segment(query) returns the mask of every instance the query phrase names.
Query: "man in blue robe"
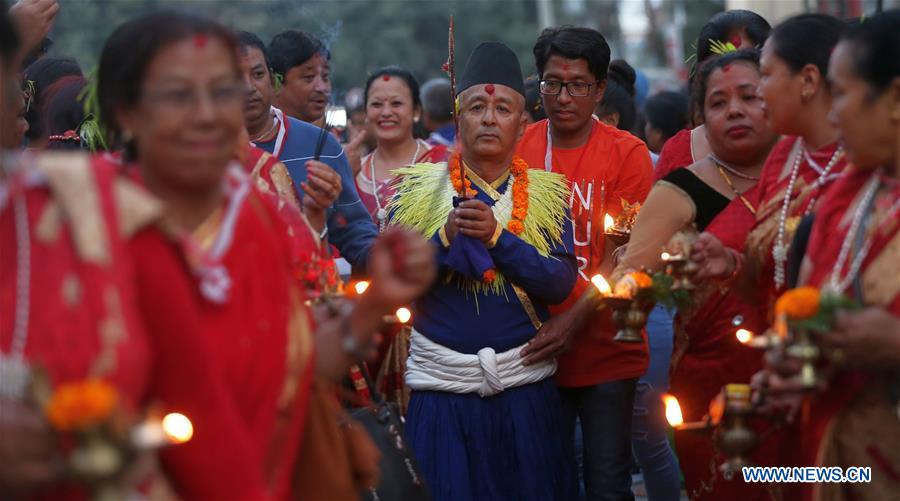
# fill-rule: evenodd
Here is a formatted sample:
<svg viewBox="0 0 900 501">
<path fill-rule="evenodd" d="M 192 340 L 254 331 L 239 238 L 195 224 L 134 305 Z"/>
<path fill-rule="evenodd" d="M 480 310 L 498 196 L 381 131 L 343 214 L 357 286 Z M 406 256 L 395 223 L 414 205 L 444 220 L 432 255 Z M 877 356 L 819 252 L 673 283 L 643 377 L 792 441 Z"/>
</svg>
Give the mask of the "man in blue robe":
<svg viewBox="0 0 900 501">
<path fill-rule="evenodd" d="M 448 163 L 416 165 L 399 170 L 398 193 L 391 206 L 393 223 L 414 226 L 430 237 L 438 249 L 439 278 L 427 294 L 415 303 L 406 383 L 412 389 L 407 418 L 407 433 L 435 500 L 486 499 L 571 499 L 576 495 L 571 450 L 564 438 L 560 398 L 552 377 L 556 369 L 555 360 L 523 367 L 519 353 L 549 316 L 547 305 L 563 302 L 575 283 L 577 270 L 567 209 L 568 186 L 563 176 L 529 167 L 513 153 L 525 127 L 524 84 L 516 54 L 500 43 L 484 43 L 474 50 L 460 80 L 460 154 L 454 154 Z M 466 200 L 454 200 L 463 183 L 458 166 L 463 164 L 472 192 Z"/>
</svg>

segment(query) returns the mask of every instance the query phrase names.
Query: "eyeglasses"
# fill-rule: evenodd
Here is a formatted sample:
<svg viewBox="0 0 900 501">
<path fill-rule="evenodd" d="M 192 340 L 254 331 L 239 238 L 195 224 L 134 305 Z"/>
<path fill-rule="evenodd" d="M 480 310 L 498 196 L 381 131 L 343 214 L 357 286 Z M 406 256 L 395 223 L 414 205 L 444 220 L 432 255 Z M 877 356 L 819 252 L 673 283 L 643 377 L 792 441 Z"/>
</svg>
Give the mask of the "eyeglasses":
<svg viewBox="0 0 900 501">
<path fill-rule="evenodd" d="M 193 110 L 198 108 L 204 98 L 209 99 L 213 107 L 226 106 L 243 102 L 245 87 L 240 83 L 222 85 L 212 88 L 207 91 L 196 91 L 195 89 L 179 88 L 160 90 L 151 90 L 144 93 L 144 98 L 155 104 L 179 110 Z"/>
<path fill-rule="evenodd" d="M 561 92 L 564 86 L 571 97 L 583 97 L 588 95 L 591 89 L 597 82 L 592 83 L 576 82 L 564 82 L 556 80 L 541 80 L 539 87 L 540 93 L 546 95 L 559 95 Z"/>
</svg>

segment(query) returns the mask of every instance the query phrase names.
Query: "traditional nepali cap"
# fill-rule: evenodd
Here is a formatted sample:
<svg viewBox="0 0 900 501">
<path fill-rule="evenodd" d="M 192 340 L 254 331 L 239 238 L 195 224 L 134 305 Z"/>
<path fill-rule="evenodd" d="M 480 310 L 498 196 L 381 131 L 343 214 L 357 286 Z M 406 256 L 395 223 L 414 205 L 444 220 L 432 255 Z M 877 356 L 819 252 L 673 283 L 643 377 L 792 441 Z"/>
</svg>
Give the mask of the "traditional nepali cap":
<svg viewBox="0 0 900 501">
<path fill-rule="evenodd" d="M 473 86 L 484 84 L 504 85 L 516 91 L 524 97 L 525 93 L 524 82 L 519 61 L 515 53 L 507 46 L 498 42 L 483 42 L 473 50 L 468 59 L 460 80 L 458 93 L 460 93 Z"/>
</svg>

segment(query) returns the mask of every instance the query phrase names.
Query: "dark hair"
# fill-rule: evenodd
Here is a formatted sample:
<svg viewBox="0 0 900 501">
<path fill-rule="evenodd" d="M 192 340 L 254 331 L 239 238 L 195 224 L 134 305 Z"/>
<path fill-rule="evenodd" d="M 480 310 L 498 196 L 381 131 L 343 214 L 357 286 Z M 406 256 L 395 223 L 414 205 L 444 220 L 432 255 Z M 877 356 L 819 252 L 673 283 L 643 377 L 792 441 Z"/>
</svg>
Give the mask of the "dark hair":
<svg viewBox="0 0 900 501">
<path fill-rule="evenodd" d="M 650 126 L 660 131 L 665 140 L 673 136 L 686 127 L 689 122 L 688 115 L 689 99 L 683 92 L 663 91 L 650 97 L 645 104 L 645 111 L 646 119 Z"/>
<path fill-rule="evenodd" d="M 364 93 L 364 103 L 368 104 L 368 96 L 370 87 L 375 80 L 386 76 L 397 77 L 403 80 L 410 91 L 414 108 L 421 108 L 421 103 L 420 94 L 418 81 L 414 77 L 411 72 L 398 66 L 387 66 L 377 70 L 367 78 Z"/>
<path fill-rule="evenodd" d="M 710 77 L 715 70 L 724 68 L 735 63 L 749 63 L 758 70 L 759 68 L 759 51 L 756 49 L 743 49 L 711 58 L 702 65 L 694 81 L 693 96 L 696 108 L 702 111 L 700 113 L 705 113 L 704 106 L 706 94 L 708 90 L 708 82 Z"/>
<path fill-rule="evenodd" d="M 42 97 L 43 106 L 39 109 L 46 136 L 61 135 L 71 130 L 76 131 L 85 118 L 83 102 L 79 99 L 79 95 L 86 85 L 86 80 L 83 76 L 72 75 L 60 79 L 45 90 Z"/>
<path fill-rule="evenodd" d="M 432 119 L 438 122 L 447 122 L 453 120 L 453 104 L 450 95 L 450 83 L 448 79 L 444 78 L 435 78 L 426 82 L 421 86 L 420 94 L 424 112 L 428 114 Z"/>
<path fill-rule="evenodd" d="M 239 49 L 252 48 L 256 48 L 262 53 L 267 70 L 271 73 L 271 66 L 268 49 L 262 40 L 254 33 L 246 31 L 237 31 L 236 36 Z"/>
<path fill-rule="evenodd" d="M 765 19 L 755 12 L 739 9 L 721 12 L 715 15 L 702 27 L 699 33 L 696 46 L 697 50 L 696 59 L 697 64 L 701 64 L 706 60 L 715 55 L 712 51 L 711 42 L 716 41 L 727 43 L 732 36 L 741 32 L 745 33 L 750 41 L 758 48 L 764 43 L 771 30 L 771 26 Z"/>
<path fill-rule="evenodd" d="M 525 80 L 525 104 L 526 110 L 535 122 L 548 118 L 544 110 L 539 87 L 540 87 L 540 80 L 536 77 L 530 77 Z"/>
<path fill-rule="evenodd" d="M 607 70 L 610 63 L 610 48 L 604 37 L 598 31 L 588 28 L 567 26 L 552 28 L 547 28 L 542 31 L 535 44 L 533 50 L 535 61 L 539 76 L 543 76 L 545 65 L 552 55 L 557 55 L 570 59 L 585 59 L 592 74 L 601 81 L 607 78 Z"/>
<path fill-rule="evenodd" d="M 607 86 L 602 99 L 597 109 L 600 117 L 616 112 L 620 115 L 617 127 L 621 130 L 630 131 L 634 125 L 637 115 L 634 101 L 636 76 L 635 70 L 624 60 L 615 60 L 610 63 Z"/>
<path fill-rule="evenodd" d="M 147 67 L 158 52 L 170 45 L 193 35 L 207 35 L 221 40 L 228 48 L 233 57 L 235 69 L 239 68 L 237 42 L 232 31 L 207 16 L 179 10 L 164 9 L 151 12 L 132 19 L 123 24 L 112 33 L 103 47 L 99 61 L 97 91 L 99 98 L 100 118 L 114 143 L 121 139 L 121 128 L 116 119 L 117 109 L 132 107 L 137 104 L 141 96 L 143 78 Z"/>
<path fill-rule="evenodd" d="M 43 57 L 26 68 L 24 77 L 33 87 L 32 103 L 25 116 L 29 124 L 29 129 L 25 137 L 32 140 L 47 136 L 41 111 L 44 107 L 44 101 L 45 91 L 62 78 L 70 76 L 83 76 L 82 70 L 76 61 L 71 58 Z"/>
<path fill-rule="evenodd" d="M 16 27 L 8 13 L 5 0 L 0 0 L 0 65 L 9 65 L 19 49 L 20 43 Z"/>
<path fill-rule="evenodd" d="M 269 45 L 268 53 L 272 71 L 283 76 L 292 68 L 302 65 L 316 55 L 322 55 L 326 60 L 330 60 L 330 54 L 327 48 L 318 38 L 307 32 L 296 30 L 285 30 L 275 35 Z"/>
<path fill-rule="evenodd" d="M 894 79 L 900 77 L 900 9 L 893 9 L 868 18 L 845 34 L 844 40 L 852 44 L 854 65 L 855 72 L 872 87 L 879 94 L 888 88 Z"/>
<path fill-rule="evenodd" d="M 772 48 L 775 54 L 788 65 L 792 71 L 799 72 L 806 64 L 812 64 L 816 66 L 823 77 L 823 83 L 828 71 L 828 63 L 831 52 L 848 28 L 846 23 L 835 17 L 823 14 L 802 14 L 788 19 L 775 27 L 771 34 L 769 43 L 773 44 Z"/>
</svg>

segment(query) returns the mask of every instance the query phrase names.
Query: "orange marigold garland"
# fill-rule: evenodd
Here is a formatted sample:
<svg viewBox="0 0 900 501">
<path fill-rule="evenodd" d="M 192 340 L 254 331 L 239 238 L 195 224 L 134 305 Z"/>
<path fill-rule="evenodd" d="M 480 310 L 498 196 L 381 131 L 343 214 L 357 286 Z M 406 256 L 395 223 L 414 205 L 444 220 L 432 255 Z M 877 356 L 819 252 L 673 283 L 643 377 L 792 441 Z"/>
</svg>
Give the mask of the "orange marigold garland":
<svg viewBox="0 0 900 501">
<path fill-rule="evenodd" d="M 520 235 L 525 230 L 524 223 L 528 213 L 529 197 L 529 191 L 528 164 L 520 156 L 514 156 L 511 164 L 510 171 L 513 177 L 512 190 L 513 207 L 510 220 L 507 224 L 507 230 L 516 235 Z M 462 193 L 462 184 L 460 164 L 461 159 L 459 153 L 453 153 L 448 162 L 448 168 L 453 188 L 458 193 Z M 496 271 L 491 269 L 484 272 L 482 280 L 487 283 L 493 282 L 496 278 Z M 476 192 L 471 186 L 471 182 L 466 176 L 465 180 L 465 197 L 474 197 Z"/>
<path fill-rule="evenodd" d="M 520 156 L 514 156 L 510 169 L 513 176 L 512 191 L 513 208 L 511 218 L 507 225 L 507 230 L 516 235 L 520 235 L 524 230 L 524 222 L 527 217 L 529 201 L 529 192 L 528 165 Z M 448 167 L 453 187 L 457 193 L 462 193 L 462 184 L 459 165 L 460 159 L 459 153 L 454 153 L 448 162 Z M 471 188 L 471 182 L 467 177 L 465 181 L 467 197 L 472 197 L 476 195 L 475 190 Z"/>
</svg>

